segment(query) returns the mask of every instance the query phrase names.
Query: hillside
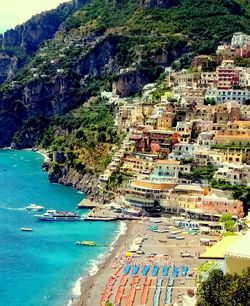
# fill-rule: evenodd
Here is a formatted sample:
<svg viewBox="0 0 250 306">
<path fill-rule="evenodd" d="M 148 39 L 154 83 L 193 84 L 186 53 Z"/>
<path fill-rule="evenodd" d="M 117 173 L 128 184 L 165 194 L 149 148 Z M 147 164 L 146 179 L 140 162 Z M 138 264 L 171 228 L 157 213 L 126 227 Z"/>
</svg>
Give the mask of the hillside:
<svg viewBox="0 0 250 306">
<path fill-rule="evenodd" d="M 17 147 L 33 146 L 39 142 L 43 132 L 54 118 L 63 115 L 82 104 L 92 96 L 97 96 L 100 89 L 111 89 L 112 82 L 118 93 L 124 96 L 136 93 L 147 83 L 152 81 L 158 77 L 165 66 L 170 65 L 173 60 L 188 52 L 189 54 L 213 52 L 220 41 L 228 41 L 234 32 L 239 31 L 250 33 L 249 10 L 250 6 L 248 1 L 210 0 L 205 1 L 195 0 L 106 0 L 91 0 L 68 17 L 65 22 L 58 25 L 59 29 L 51 40 L 44 38 L 34 56 L 23 53 L 30 57 L 27 64 L 7 82 L 0 87 L 0 146 L 10 145 L 17 130 L 18 132 L 14 138 Z M 59 129 L 61 125 L 57 123 Z"/>
<path fill-rule="evenodd" d="M 7 30 L 2 36 L 0 33 L 0 85 L 6 80 L 11 78 L 19 68 L 20 69 L 37 50 L 40 44 L 44 41 L 52 38 L 61 25 L 66 19 L 68 17 L 88 1 L 86 0 L 74 0 L 70 2 L 62 4 L 55 9 L 38 14 L 34 16 L 22 25 L 18 25 L 13 29 Z"/>
</svg>

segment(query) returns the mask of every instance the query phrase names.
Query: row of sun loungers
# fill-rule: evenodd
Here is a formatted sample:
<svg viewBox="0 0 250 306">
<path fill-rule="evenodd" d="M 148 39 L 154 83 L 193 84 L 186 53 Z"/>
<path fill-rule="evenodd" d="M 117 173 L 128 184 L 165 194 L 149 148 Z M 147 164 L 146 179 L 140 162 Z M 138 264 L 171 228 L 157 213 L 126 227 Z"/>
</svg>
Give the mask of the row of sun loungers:
<svg viewBox="0 0 250 306">
<path fill-rule="evenodd" d="M 152 280 L 147 277 L 146 277 L 143 287 L 140 303 L 142 304 L 140 305 L 146 305 L 148 300 L 149 290 L 149 288 L 151 284 Z"/>
<path fill-rule="evenodd" d="M 130 264 L 126 264 L 123 270 L 123 275 L 128 275 L 131 270 L 131 275 L 134 276 L 138 273 L 140 269 L 140 265 L 134 265 L 133 268 Z M 147 265 L 143 267 L 141 271 L 142 276 L 147 276 L 150 270 L 150 265 Z M 167 277 L 169 272 L 170 267 L 168 266 L 164 266 L 162 270 L 162 275 L 163 277 Z M 154 265 L 153 267 L 152 274 L 153 277 L 157 276 L 157 275 L 159 271 L 159 267 L 158 265 Z M 172 274 L 175 279 L 178 275 L 179 271 L 178 267 L 174 266 Z M 182 276 L 186 276 L 188 271 L 188 267 L 187 266 L 183 266 L 181 272 Z M 120 270 L 122 269 L 120 267 L 119 270 L 117 273 L 117 275 Z"/>
<path fill-rule="evenodd" d="M 120 305 L 121 300 L 125 289 L 125 287 L 128 281 L 128 277 L 126 276 L 122 276 L 117 292 L 115 298 L 115 305 Z"/>
<path fill-rule="evenodd" d="M 128 295 L 127 300 L 126 306 L 133 306 L 135 298 L 137 288 L 137 284 L 138 285 L 140 281 L 140 277 L 138 276 L 134 276 L 131 282 L 131 288 Z"/>
<path fill-rule="evenodd" d="M 172 296 L 172 292 L 173 288 L 171 287 L 167 287 L 166 292 L 165 304 L 170 304 L 171 302 Z"/>
<path fill-rule="evenodd" d="M 112 294 L 113 288 L 114 285 L 117 279 L 117 276 L 112 275 L 109 279 L 109 280 L 106 286 L 105 290 L 101 295 L 101 297 L 100 306 L 105 306 L 106 303 L 109 299 Z"/>
<path fill-rule="evenodd" d="M 160 298 L 161 289 L 163 281 L 163 279 L 161 278 L 159 279 L 158 279 L 156 284 L 156 288 L 153 300 L 153 306 L 159 306 L 159 302 Z"/>
</svg>

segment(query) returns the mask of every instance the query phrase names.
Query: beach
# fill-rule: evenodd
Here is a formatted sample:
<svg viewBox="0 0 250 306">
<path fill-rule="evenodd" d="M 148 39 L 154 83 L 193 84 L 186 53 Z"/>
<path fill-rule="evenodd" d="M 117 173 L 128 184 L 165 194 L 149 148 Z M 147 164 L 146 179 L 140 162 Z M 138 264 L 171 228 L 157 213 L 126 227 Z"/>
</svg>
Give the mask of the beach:
<svg viewBox="0 0 250 306">
<path fill-rule="evenodd" d="M 206 248 L 200 245 L 199 241 L 202 235 L 189 236 L 187 232 L 183 232 L 183 240 L 179 241 L 167 238 L 167 233 L 155 232 L 149 231 L 148 227 L 153 223 L 148 220 L 142 221 L 128 221 L 126 234 L 119 237 L 113 247 L 111 253 L 104 258 L 98 267 L 98 271 L 94 276 L 90 276 L 83 281 L 81 287 L 81 296 L 79 301 L 76 305 L 86 306 L 101 305 L 101 295 L 112 282 L 112 293 L 109 298 L 110 302 L 114 303 L 115 298 L 119 289 L 119 285 L 123 278 L 122 271 L 127 263 L 131 266 L 131 271 L 138 265 L 140 269 L 137 275 L 132 276 L 133 272 L 128 274 L 125 288 L 124 286 L 123 296 L 120 305 L 125 305 L 134 281 L 138 281 L 137 289 L 134 299 L 133 305 L 141 305 L 142 289 L 147 278 L 141 276 L 143 268 L 147 265 L 151 268 L 148 275 L 152 281 L 148 295 L 148 305 L 152 305 L 155 292 L 157 285 L 158 278 L 152 276 L 154 265 L 159 266 L 159 276 L 161 276 L 166 265 L 170 268 L 169 273 L 174 273 L 174 267 L 179 267 L 179 274 L 174 281 L 172 293 L 172 300 L 180 302 L 181 297 L 186 294 L 188 288 L 195 290 L 195 270 L 202 261 L 197 258 Z M 137 237 L 146 237 L 141 244 L 140 251 L 135 253 L 133 257 L 126 257 L 125 255 Z M 160 305 L 165 305 L 165 293 L 168 287 L 169 278 L 166 277 L 162 279 L 160 301 Z M 182 277 L 182 271 L 183 267 L 188 267 L 189 277 Z M 156 226 L 163 228 L 171 223 L 168 219 Z M 181 253 L 191 254 L 191 257 L 181 257 Z"/>
<path fill-rule="evenodd" d="M 121 234 L 116 240 L 112 246 L 111 244 L 110 252 L 102 257 L 98 266 L 98 270 L 96 274 L 90 275 L 86 278 L 82 280 L 81 289 L 81 293 L 80 300 L 74 305 L 99 305 L 100 288 L 99 288 L 98 284 L 101 284 L 105 286 L 107 279 L 107 275 L 113 272 L 112 271 L 111 263 L 118 254 L 123 251 L 124 246 L 127 242 L 127 237 L 133 234 L 135 226 L 134 222 L 126 222 L 126 231 Z"/>
</svg>

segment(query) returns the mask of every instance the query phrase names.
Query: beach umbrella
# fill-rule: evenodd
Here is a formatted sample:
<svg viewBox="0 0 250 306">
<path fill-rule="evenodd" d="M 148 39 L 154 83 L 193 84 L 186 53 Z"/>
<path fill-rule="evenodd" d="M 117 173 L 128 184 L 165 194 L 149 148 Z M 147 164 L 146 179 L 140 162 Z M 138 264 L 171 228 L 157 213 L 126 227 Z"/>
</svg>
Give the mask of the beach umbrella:
<svg viewBox="0 0 250 306">
<path fill-rule="evenodd" d="M 130 252 L 126 252 L 125 255 L 126 257 L 130 257 L 134 255 Z"/>
</svg>

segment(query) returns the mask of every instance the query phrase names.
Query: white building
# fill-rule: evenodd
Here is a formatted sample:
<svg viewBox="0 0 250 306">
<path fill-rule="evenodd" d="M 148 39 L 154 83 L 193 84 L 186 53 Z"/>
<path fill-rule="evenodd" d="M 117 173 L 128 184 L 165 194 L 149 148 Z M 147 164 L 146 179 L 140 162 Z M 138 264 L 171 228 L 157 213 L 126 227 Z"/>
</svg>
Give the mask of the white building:
<svg viewBox="0 0 250 306">
<path fill-rule="evenodd" d="M 221 103 L 229 101 L 236 101 L 241 104 L 245 103 L 243 102 L 250 99 L 250 91 L 248 90 L 228 89 L 230 90 L 215 89 L 211 89 L 206 92 L 205 97 L 207 99 L 214 99 L 217 103 Z"/>
<path fill-rule="evenodd" d="M 170 160 L 159 160 L 156 165 L 155 169 L 153 171 L 150 175 L 150 181 L 154 182 L 163 183 L 178 183 L 176 184 L 184 183 L 188 183 L 192 182 L 184 177 L 183 178 L 183 174 L 190 174 L 191 169 L 191 165 L 182 165 L 180 161 Z"/>
<path fill-rule="evenodd" d="M 250 186 L 250 166 L 249 166 L 245 164 L 244 165 L 235 163 L 223 163 L 219 165 L 218 164 L 218 169 L 214 176 L 215 179 L 219 180 L 223 180 L 228 182 L 233 185 L 241 185 Z"/>
<path fill-rule="evenodd" d="M 213 133 L 211 132 L 204 132 L 200 133 L 197 139 L 197 148 L 202 149 L 209 150 L 212 144 L 213 137 Z"/>
<path fill-rule="evenodd" d="M 172 151 L 168 156 L 168 159 L 171 160 L 189 160 L 193 157 L 194 145 L 192 144 L 178 143 L 174 145 Z"/>
<path fill-rule="evenodd" d="M 250 35 L 245 34 L 241 32 L 236 32 L 238 33 L 234 33 L 234 34 L 231 41 L 231 46 L 234 47 L 238 47 L 242 48 L 245 45 L 250 45 Z"/>
</svg>

